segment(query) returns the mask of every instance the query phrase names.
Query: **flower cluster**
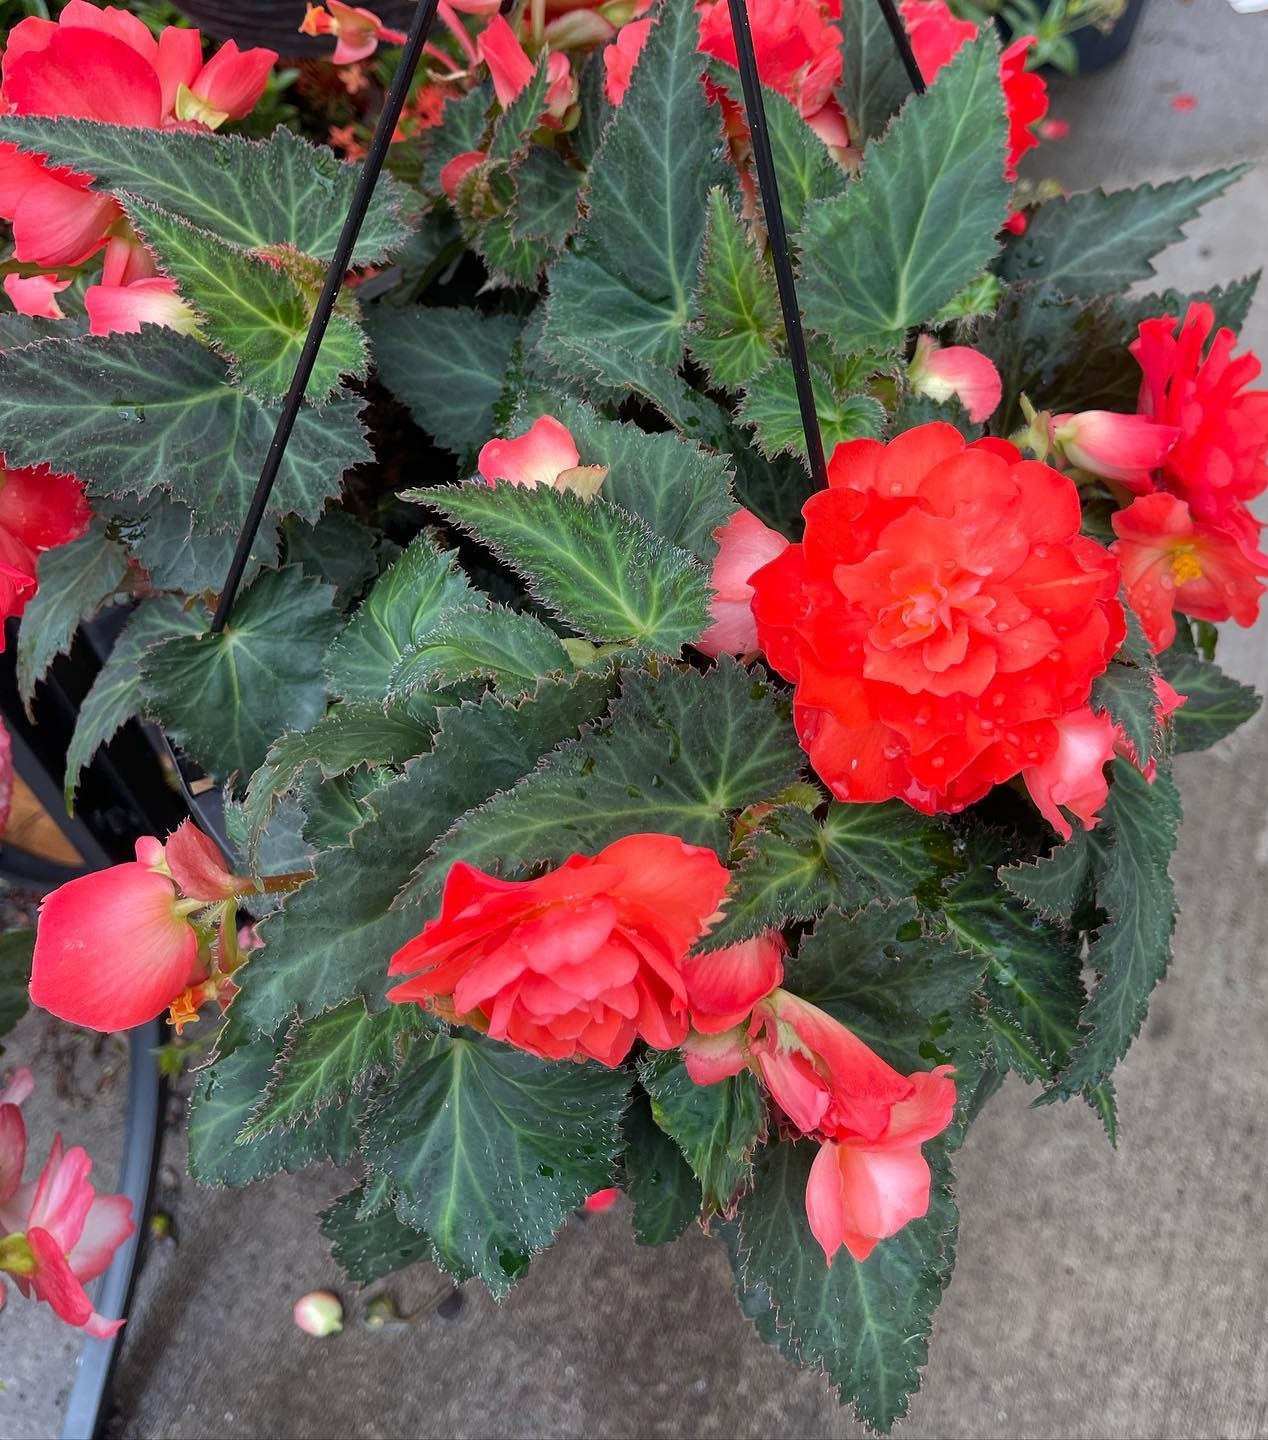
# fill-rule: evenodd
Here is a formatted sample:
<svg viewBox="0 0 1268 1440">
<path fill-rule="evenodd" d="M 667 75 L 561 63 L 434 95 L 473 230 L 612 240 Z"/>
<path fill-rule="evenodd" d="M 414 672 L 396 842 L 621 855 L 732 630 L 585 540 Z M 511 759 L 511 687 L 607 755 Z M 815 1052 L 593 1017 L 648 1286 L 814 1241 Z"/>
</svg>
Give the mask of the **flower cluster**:
<svg viewBox="0 0 1268 1440">
<path fill-rule="evenodd" d="M 149 836 L 136 843 L 136 860 L 71 880 L 42 901 L 30 985 L 32 1003 L 71 1023 L 101 1032 L 131 1028 L 168 1012 L 178 1031 L 210 999 L 226 1007 L 236 988 L 230 977 L 244 959 L 236 922 L 238 898 L 259 888 L 253 880 L 230 874 L 214 842 L 186 820 L 165 842 Z"/>
<path fill-rule="evenodd" d="M 0 1273 L 8 1274 L 24 1297 L 45 1301 L 63 1321 L 101 1339 L 115 1335 L 124 1322 L 98 1315 L 83 1287 L 106 1270 L 116 1250 L 135 1232 L 130 1203 L 124 1195 L 98 1195 L 89 1181 L 93 1163 L 81 1146 L 66 1149 L 59 1133 L 55 1138 L 44 1166 L 36 1178 L 22 1183 L 29 1143 L 21 1106 L 35 1089 L 31 1071 L 23 1069 L 0 1092 Z M 0 1286 L 0 1308 L 4 1306 L 5 1290 Z"/>
<path fill-rule="evenodd" d="M 1229 329 L 1217 326 L 1211 305 L 1193 302 L 1182 320 L 1169 315 L 1144 321 L 1130 349 L 1143 374 L 1136 415 L 1093 412 L 1052 417 L 1047 421 L 1051 442 L 1070 464 L 1106 480 L 1125 504 L 1112 518 L 1127 597 L 1156 652 L 1167 649 L 1176 636 L 1176 611 L 1207 621 L 1231 620 L 1246 626 L 1256 621 L 1268 571 L 1268 558 L 1258 549 L 1261 524 L 1247 506 L 1268 487 L 1268 390 L 1249 389 L 1262 367 L 1253 353 L 1234 355 L 1235 337 Z"/>
<path fill-rule="evenodd" d="M 833 1017 L 782 989 L 784 943 L 776 931 L 702 955 L 690 951 L 717 919 L 730 876 L 713 852 L 661 833 L 626 836 L 593 856 L 573 855 L 560 867 L 528 881 L 504 881 L 460 862 L 447 875 L 439 915 L 391 958 L 390 973 L 413 975 L 388 993 L 395 1003 L 421 1002 L 449 1022 L 466 1025 L 547 1060 L 588 1059 L 613 1067 L 623 1063 L 637 1039 L 661 1051 L 683 1046 L 691 1079 L 704 1086 L 719 1082 L 748 1065 L 761 1078 L 791 1127 L 822 1142 L 807 1191 L 807 1217 L 829 1261 L 842 1244 L 861 1262 L 876 1244 L 927 1212 L 931 1174 L 919 1147 L 949 1125 L 956 1097 L 947 1066 L 903 1078 Z"/>
<path fill-rule="evenodd" d="M 0 66 L 0 103 L 9 114 L 75 117 L 136 128 L 208 130 L 247 115 L 261 97 L 277 54 L 264 48 L 241 51 L 229 40 L 205 62 L 198 30 L 166 26 L 157 39 L 139 18 L 123 10 L 70 0 L 55 22 L 31 16 L 13 27 Z M 186 313 L 173 307 L 175 284 L 158 276 L 149 252 L 140 244 L 115 200 L 90 188 L 92 177 L 54 168 L 6 143 L 0 146 L 0 216 L 12 223 L 16 259 L 49 269 L 80 264 L 105 246 L 106 254 L 100 283 L 89 287 L 84 298 L 94 333 L 137 326 L 139 319 L 111 323 L 121 310 L 130 318 L 133 300 L 145 310 L 141 318 L 160 321 Z M 54 296 L 65 284 L 55 275 L 21 277 L 6 284 L 6 292 L 20 311 L 55 318 L 61 315 Z"/>
</svg>

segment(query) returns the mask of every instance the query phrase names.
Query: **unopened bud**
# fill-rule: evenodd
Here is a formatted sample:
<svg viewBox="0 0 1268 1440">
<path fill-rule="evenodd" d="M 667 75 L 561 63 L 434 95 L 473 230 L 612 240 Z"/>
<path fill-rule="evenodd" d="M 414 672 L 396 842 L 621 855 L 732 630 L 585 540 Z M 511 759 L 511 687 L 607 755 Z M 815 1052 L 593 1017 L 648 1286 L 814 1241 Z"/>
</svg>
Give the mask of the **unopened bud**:
<svg viewBox="0 0 1268 1440">
<path fill-rule="evenodd" d="M 307 1334 L 321 1338 L 342 1330 L 343 1306 L 338 1297 L 330 1291 L 314 1291 L 302 1297 L 295 1304 L 293 1312 L 296 1325 Z"/>
</svg>

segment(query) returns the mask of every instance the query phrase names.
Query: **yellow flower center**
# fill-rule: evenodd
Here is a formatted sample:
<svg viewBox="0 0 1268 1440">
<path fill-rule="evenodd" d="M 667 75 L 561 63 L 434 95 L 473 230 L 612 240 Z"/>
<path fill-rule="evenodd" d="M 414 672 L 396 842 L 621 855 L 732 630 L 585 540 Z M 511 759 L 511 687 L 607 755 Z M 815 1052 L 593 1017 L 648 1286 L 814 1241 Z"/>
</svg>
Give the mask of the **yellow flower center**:
<svg viewBox="0 0 1268 1440">
<path fill-rule="evenodd" d="M 1177 586 L 1200 579 L 1203 573 L 1200 563 L 1191 544 L 1185 544 L 1176 547 L 1172 555 L 1171 564 L 1173 576 Z"/>
</svg>

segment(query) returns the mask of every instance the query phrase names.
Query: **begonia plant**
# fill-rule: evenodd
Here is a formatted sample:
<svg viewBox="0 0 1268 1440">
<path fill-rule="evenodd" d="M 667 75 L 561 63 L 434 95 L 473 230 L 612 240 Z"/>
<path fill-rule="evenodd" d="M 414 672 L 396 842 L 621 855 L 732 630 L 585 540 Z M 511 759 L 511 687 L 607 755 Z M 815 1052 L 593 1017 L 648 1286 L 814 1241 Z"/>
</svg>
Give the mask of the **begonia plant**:
<svg viewBox="0 0 1268 1440">
<path fill-rule="evenodd" d="M 97 749 L 135 716 L 149 721 L 225 792 L 226 847 L 188 825 L 44 900 L 31 998 L 68 1022 L 108 1031 L 166 1015 L 214 1034 L 189 1107 L 189 1169 L 206 1184 L 236 1185 L 332 1159 L 356 1177 L 319 1223 L 350 1279 L 364 1284 L 421 1259 L 503 1295 L 578 1208 L 626 1193 L 638 1243 L 661 1244 L 700 1224 L 727 1249 L 744 1313 L 795 1363 L 821 1369 L 869 1425 L 884 1430 L 906 1411 L 955 1254 L 954 1154 L 1007 1074 L 1118 1129 L 1113 1079 L 1168 965 L 1175 902 L 1167 871 L 1181 814 L 1171 757 L 1212 745 L 1254 714 L 1257 697 L 1215 665 L 1215 622 L 1255 620 L 1268 571 L 1250 502 L 1268 486 L 1268 396 L 1237 340 L 1255 278 L 1194 295 L 1140 292 L 1156 256 L 1241 170 L 1033 203 L 1014 184 L 1047 102 L 1027 36 L 1006 44 L 935 0 L 903 0 L 920 94 L 874 0 L 748 0 L 827 473 L 818 475 L 798 404 L 727 0 L 443 2 L 225 629 L 210 624 L 401 37 L 363 7 L 297 6 L 296 29 L 328 37 L 356 112 L 329 137 L 349 160 L 284 128 L 261 140 L 236 136 L 275 59 L 76 0 L 14 27 L 0 68 L 0 213 L 13 228 L 0 337 L 0 588 L 27 700 L 83 622 L 123 604 L 128 616 L 82 707 L 65 766 L 68 802 Z M 0 1237 L 0 1265 L 38 1293 L 27 1252 Z"/>
</svg>

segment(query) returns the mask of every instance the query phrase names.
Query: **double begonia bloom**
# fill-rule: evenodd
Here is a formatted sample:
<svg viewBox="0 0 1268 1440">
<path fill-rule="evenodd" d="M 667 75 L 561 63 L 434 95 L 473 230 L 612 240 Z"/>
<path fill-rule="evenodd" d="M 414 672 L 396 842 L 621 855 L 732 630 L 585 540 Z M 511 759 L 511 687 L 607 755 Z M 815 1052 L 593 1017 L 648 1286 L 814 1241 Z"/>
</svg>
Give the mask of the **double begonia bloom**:
<svg viewBox="0 0 1268 1440">
<path fill-rule="evenodd" d="M 897 797 L 926 813 L 961 810 L 1029 766 L 1045 761 L 1058 747 L 1056 720 L 1086 704 L 1094 682 L 1125 637 L 1117 562 L 1103 547 L 1080 533 L 1081 507 L 1073 481 L 998 439 L 967 443 L 952 426 L 934 422 L 905 432 L 887 445 L 866 438 L 838 446 L 829 465 L 829 487 L 805 503 L 805 537 L 752 577 L 759 643 L 772 667 L 795 684 L 794 721 L 814 767 L 838 799 L 871 802 Z"/>
<path fill-rule="evenodd" d="M 421 972 L 388 992 L 396 1003 L 417 1002 L 545 1059 L 590 1058 L 610 1067 L 621 1064 L 638 1036 L 657 1049 L 672 1049 L 686 1037 L 691 1017 L 691 992 L 683 962 L 718 911 L 730 874 L 711 851 L 669 835 L 641 834 L 624 837 L 592 857 L 573 855 L 560 867 L 529 881 L 505 881 L 458 862 L 446 878 L 440 914 L 392 957 L 389 974 Z M 721 991 L 709 976 L 708 1003 L 716 1007 Z"/>
<path fill-rule="evenodd" d="M 92 516 L 79 480 L 54 473 L 45 466 L 30 468 L 7 468 L 0 457 L 0 535 L 0 626 L 8 618 L 20 615 L 36 589 L 37 557 L 46 550 L 67 543 L 85 533 Z M 0 649 L 4 646 L 3 631 L 0 627 Z"/>
<path fill-rule="evenodd" d="M 1144 414 L 1127 415 L 1103 411 L 1086 411 L 1054 416 L 1051 423 L 1051 439 L 1070 463 L 1087 472 L 1118 483 L 1137 493 L 1153 489 L 1153 476 L 1163 464 L 1180 434 L 1179 427 L 1159 423 Z"/>
<path fill-rule="evenodd" d="M 299 27 L 300 33 L 314 37 L 328 35 L 335 37 L 337 43 L 331 58 L 334 64 L 351 64 L 374 55 L 379 43 L 402 44 L 408 39 L 405 33 L 385 26 L 372 10 L 343 3 L 339 0 L 327 0 L 325 5 L 308 4 L 304 18 Z"/>
<path fill-rule="evenodd" d="M 915 393 L 927 396 L 940 403 L 955 398 L 964 406 L 971 422 L 978 424 L 988 419 L 998 407 L 1002 393 L 1002 381 L 996 366 L 987 356 L 971 347 L 963 346 L 941 347 L 931 336 L 922 334 L 917 340 L 915 352 L 909 371 L 909 381 Z"/>
<path fill-rule="evenodd" d="M 1144 321 L 1129 349 L 1143 370 L 1138 410 L 1158 423 L 1177 428 L 1178 437 L 1164 459 L 1158 483 L 1188 503 L 1195 519 L 1229 528 L 1253 548 L 1258 542 L 1259 524 L 1245 506 L 1268 487 L 1268 391 L 1246 388 L 1260 375 L 1261 364 L 1252 352 L 1234 356 L 1235 335 L 1228 328 L 1215 329 L 1215 313 L 1207 303 L 1193 302 L 1182 322 L 1170 316 Z"/>
<path fill-rule="evenodd" d="M 1011 43 L 1001 54 L 1000 72 L 1009 129 L 1004 177 L 1011 182 L 1017 179 L 1019 161 L 1024 154 L 1039 143 L 1033 129 L 1047 112 L 1048 97 L 1045 83 L 1040 76 L 1026 70 L 1026 55 L 1035 41 L 1034 36 L 1023 36 Z M 944 66 L 950 62 L 963 45 L 978 34 L 977 26 L 971 21 L 957 18 L 942 0 L 902 0 L 900 7 L 918 66 L 926 83 L 931 83 Z"/>
<path fill-rule="evenodd" d="M 710 602 L 711 624 L 696 643 L 696 647 L 711 658 L 726 653 L 740 655 L 757 650 L 757 629 L 751 606 L 753 594 L 750 578 L 759 569 L 780 555 L 789 543 L 783 535 L 767 526 L 747 509 L 740 508 L 728 521 L 713 532 L 719 547 L 713 566 L 711 580 L 713 595 Z"/>
<path fill-rule="evenodd" d="M 277 53 L 270 50 L 239 51 L 231 41 L 204 64 L 198 31 L 168 26 L 157 40 L 139 18 L 115 7 L 100 8 L 83 0 L 70 0 L 55 22 L 30 16 L 12 29 L 0 69 L 0 96 L 10 114 L 66 116 L 142 128 L 215 125 L 247 114 L 262 93 Z M 89 191 L 90 177 L 46 167 L 41 159 L 0 144 L 0 214 L 13 224 L 16 258 L 50 267 L 79 263 L 102 246 L 123 213 L 110 196 Z"/>
<path fill-rule="evenodd" d="M 747 1068 L 756 1072 L 795 1130 L 823 1142 L 807 1183 L 807 1219 L 829 1262 L 842 1245 L 861 1263 L 878 1242 L 927 1213 L 931 1176 L 919 1146 L 943 1131 L 951 1121 L 957 1097 L 949 1065 L 903 1077 L 839 1021 L 804 999 L 778 988 L 757 1005 L 748 1024 L 720 1035 L 690 1034 L 683 1050 L 688 1072 L 696 1083 L 707 1086 Z"/>
<path fill-rule="evenodd" d="M 206 978 L 200 955 L 200 937 L 190 917 L 194 912 L 255 888 L 250 880 L 230 875 L 211 840 L 186 820 L 164 845 L 154 837 L 144 837 L 136 842 L 136 860 L 76 878 L 50 893 L 41 903 L 29 986 L 32 1003 L 70 1023 L 105 1032 L 129 1029 L 164 1014 L 188 988 Z"/>
<path fill-rule="evenodd" d="M 1176 635 L 1175 610 L 1208 622 L 1232 619 L 1246 627 L 1256 621 L 1268 571 L 1268 558 L 1232 530 L 1196 519 L 1189 503 L 1175 495 L 1161 491 L 1137 497 L 1131 505 L 1110 517 L 1118 541 L 1111 547 L 1120 561 L 1128 602 L 1138 616 L 1153 649 L 1159 653 L 1171 645 Z"/>
<path fill-rule="evenodd" d="M 98 1195 L 88 1180 L 93 1162 L 80 1146 L 65 1150 L 60 1133 L 55 1139 L 39 1178 L 22 1184 L 27 1150 L 27 1134 L 20 1106 L 34 1088 L 30 1071 L 23 1070 L 0 1093 L 0 1271 L 9 1274 L 25 1297 L 45 1301 L 63 1321 L 101 1339 L 115 1335 L 124 1322 L 101 1317 L 95 1310 L 83 1287 L 106 1270 L 116 1250 L 135 1232 L 129 1200 L 123 1195 Z"/>
</svg>

